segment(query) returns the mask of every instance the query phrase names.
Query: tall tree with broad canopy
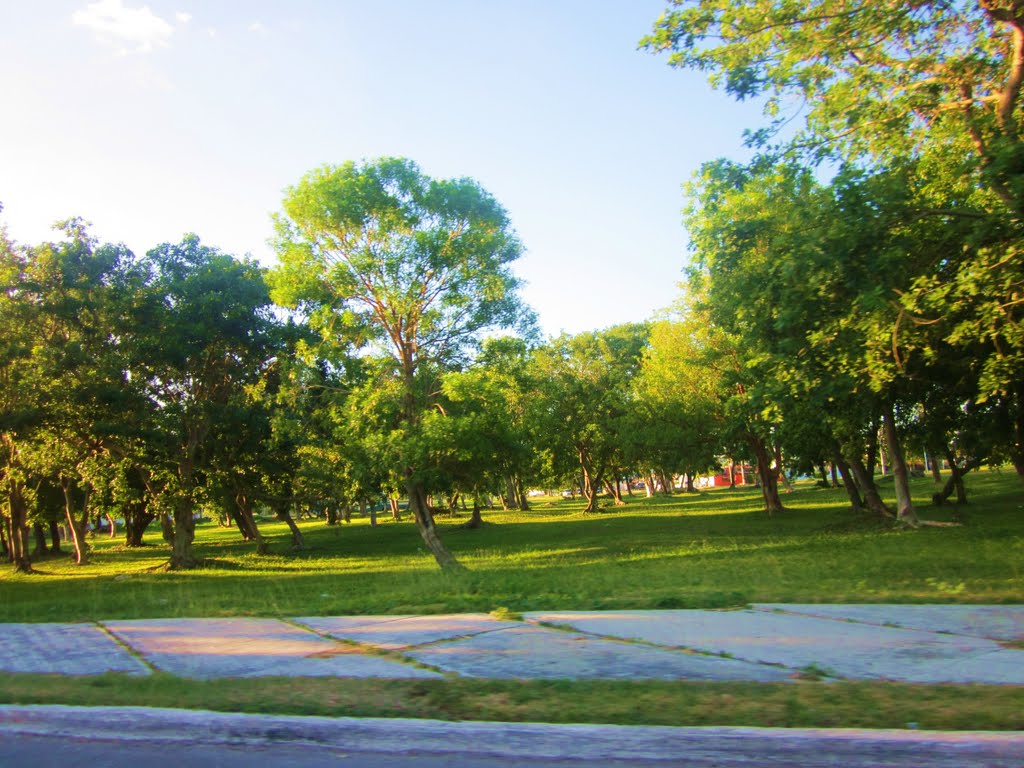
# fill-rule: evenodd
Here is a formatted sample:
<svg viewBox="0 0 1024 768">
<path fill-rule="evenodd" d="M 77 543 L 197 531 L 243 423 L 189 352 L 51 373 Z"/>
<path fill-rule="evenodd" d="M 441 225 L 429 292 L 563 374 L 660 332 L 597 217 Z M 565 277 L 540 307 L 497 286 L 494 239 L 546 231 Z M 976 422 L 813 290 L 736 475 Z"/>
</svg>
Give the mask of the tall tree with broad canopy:
<svg viewBox="0 0 1024 768">
<path fill-rule="evenodd" d="M 299 309 L 326 338 L 345 336 L 388 356 L 401 388 L 401 430 L 413 441 L 426 413 L 437 399 L 439 374 L 466 356 L 486 331 L 516 327 L 529 317 L 517 294 L 518 281 L 509 268 L 523 250 L 501 205 L 471 179 L 434 180 L 426 176 L 412 161 L 396 157 L 373 161 L 320 167 L 287 190 L 281 213 L 275 217 L 280 266 L 272 275 L 273 296 L 281 305 Z M 394 468 L 402 477 L 419 533 L 442 569 L 462 568 L 440 539 L 428 501 L 424 467 L 409 464 Z"/>
</svg>

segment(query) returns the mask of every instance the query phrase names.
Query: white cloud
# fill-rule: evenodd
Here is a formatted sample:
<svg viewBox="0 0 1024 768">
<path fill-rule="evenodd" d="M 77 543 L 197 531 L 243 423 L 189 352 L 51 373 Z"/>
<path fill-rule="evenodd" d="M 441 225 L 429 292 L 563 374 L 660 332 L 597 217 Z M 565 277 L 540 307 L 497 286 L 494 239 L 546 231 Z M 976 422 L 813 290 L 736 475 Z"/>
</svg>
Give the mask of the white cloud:
<svg viewBox="0 0 1024 768">
<path fill-rule="evenodd" d="M 146 6 L 132 8 L 124 6 L 121 0 L 97 0 L 72 15 L 72 22 L 76 25 L 83 26 L 95 32 L 100 42 L 117 47 L 124 53 L 132 51 L 139 53 L 147 53 L 158 47 L 166 47 L 174 29 L 167 21 L 156 15 Z"/>
<path fill-rule="evenodd" d="M 266 26 L 261 22 L 257 20 L 251 23 L 248 27 L 248 31 L 256 33 L 265 33 L 268 31 Z"/>
<path fill-rule="evenodd" d="M 186 12 L 179 12 L 181 11 L 175 13 L 175 17 L 177 21 L 183 24 L 187 24 L 192 18 L 192 15 Z"/>
</svg>

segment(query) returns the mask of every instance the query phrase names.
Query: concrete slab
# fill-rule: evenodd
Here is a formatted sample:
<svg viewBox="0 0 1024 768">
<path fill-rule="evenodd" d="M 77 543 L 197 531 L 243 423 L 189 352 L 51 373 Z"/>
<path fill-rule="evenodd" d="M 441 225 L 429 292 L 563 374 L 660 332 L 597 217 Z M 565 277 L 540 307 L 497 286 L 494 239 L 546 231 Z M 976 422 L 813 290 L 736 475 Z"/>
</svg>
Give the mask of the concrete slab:
<svg viewBox="0 0 1024 768">
<path fill-rule="evenodd" d="M 893 626 L 926 631 L 950 633 L 987 638 L 992 640 L 1005 641 L 1024 639 L 1024 605 L 905 605 L 853 604 L 845 605 L 823 604 L 756 604 L 752 607 L 758 610 L 779 611 L 827 618 Z"/>
<path fill-rule="evenodd" d="M 139 653 L 156 668 L 179 676 L 197 678 L 283 676 L 310 677 L 329 676 L 348 677 L 416 678 L 439 677 L 436 673 L 394 660 L 360 653 L 358 649 L 340 644 L 274 619 L 165 619 L 104 622 L 107 628 Z"/>
<path fill-rule="evenodd" d="M 405 651 L 412 658 L 448 671 L 471 677 L 515 679 L 569 678 L 705 680 L 740 680 L 773 681 L 789 679 L 790 673 L 783 669 L 723 658 L 662 649 L 590 637 L 580 634 L 520 624 L 512 628 L 479 634 L 459 640 L 439 643 Z"/>
<path fill-rule="evenodd" d="M 429 616 L 403 616 L 325 617 L 297 618 L 296 622 L 330 636 L 353 641 L 384 649 L 402 649 L 439 641 L 471 636 L 487 632 L 523 626 L 522 622 L 498 620 L 485 613 Z"/>
<path fill-rule="evenodd" d="M 813 666 L 839 677 L 855 679 L 886 679 L 910 682 L 985 682 L 1005 684 L 1024 684 L 1024 664 L 1015 670 L 1007 654 L 1022 653 L 1004 650 L 998 643 L 985 639 L 837 621 L 808 616 L 749 610 L 737 611 L 682 611 L 542 612 L 526 614 L 528 620 L 565 624 L 581 631 L 604 636 L 639 639 L 663 646 L 676 646 L 729 655 L 745 661 L 780 664 L 795 670 Z"/>
<path fill-rule="evenodd" d="M 120 672 L 136 675 L 150 675 L 149 668 L 98 627 L 91 624 L 38 623 L 34 624 L 0 624 L 0 671 L 8 673 L 26 673 L 80 675 L 95 675 L 110 672 Z"/>
</svg>

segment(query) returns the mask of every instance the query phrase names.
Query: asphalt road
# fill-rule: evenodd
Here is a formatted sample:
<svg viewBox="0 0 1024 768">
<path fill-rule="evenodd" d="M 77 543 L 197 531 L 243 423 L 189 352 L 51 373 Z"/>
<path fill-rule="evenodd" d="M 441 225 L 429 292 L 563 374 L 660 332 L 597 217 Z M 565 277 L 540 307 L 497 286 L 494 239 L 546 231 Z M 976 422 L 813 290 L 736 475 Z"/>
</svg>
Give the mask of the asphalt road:
<svg viewBox="0 0 1024 768">
<path fill-rule="evenodd" d="M 469 756 L 457 753 L 444 755 L 389 754 L 343 750 L 313 746 L 224 745 L 220 744 L 176 745 L 171 750 L 166 743 L 73 738 L 58 736 L 32 736 L 0 734 L 0 765 L 5 768 L 183 768 L 251 768 L 267 766 L 271 768 L 398 768 L 504 768 L 525 764 L 522 759 L 499 756 Z M 597 763 L 591 758 L 586 760 L 530 760 L 528 764 L 537 768 L 571 768 L 578 766 L 606 765 L 612 768 L 650 768 L 667 765 L 662 761 L 613 761 Z"/>
<path fill-rule="evenodd" d="M 1024 764 L 1024 733 L 881 731 L 848 729 L 684 728 L 467 722 L 246 715 L 137 708 L 24 707 L 0 706 L 0 768 L 143 768 L 215 766 L 219 768 L 357 766 L 376 768 L 455 766 L 498 768 L 517 765 L 561 767 L 582 766 L 691 766 L 695 768 L 789 768 L 921 768 L 1021 768 Z"/>
</svg>

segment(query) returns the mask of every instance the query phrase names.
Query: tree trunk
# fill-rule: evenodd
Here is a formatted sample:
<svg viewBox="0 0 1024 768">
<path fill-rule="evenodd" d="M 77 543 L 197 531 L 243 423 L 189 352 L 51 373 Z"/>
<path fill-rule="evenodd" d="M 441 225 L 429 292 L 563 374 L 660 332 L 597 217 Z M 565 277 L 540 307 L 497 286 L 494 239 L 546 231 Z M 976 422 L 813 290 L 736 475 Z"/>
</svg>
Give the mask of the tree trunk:
<svg viewBox="0 0 1024 768">
<path fill-rule="evenodd" d="M 1019 479 L 1024 480 L 1024 417 L 1020 413 L 1020 409 L 1018 406 L 1017 414 L 1013 419 L 1013 429 L 1014 441 L 1010 451 L 1010 457 Z M 1018 391 L 1016 399 L 1019 402 L 1020 395 Z"/>
<path fill-rule="evenodd" d="M 10 479 L 8 496 L 10 517 L 10 526 L 9 531 L 10 537 L 11 561 L 16 572 L 27 573 L 33 572 L 29 551 L 28 510 L 24 498 L 20 482 Z"/>
<path fill-rule="evenodd" d="M 616 506 L 623 506 L 626 502 L 622 499 L 621 486 L 619 479 L 619 475 L 617 471 L 612 471 L 612 482 L 608 484 L 608 491 Z"/>
<path fill-rule="evenodd" d="M 409 500 L 409 506 L 422 539 L 441 569 L 447 571 L 465 570 L 452 553 L 445 547 L 438 534 L 432 512 L 427 502 L 425 490 L 422 484 L 414 480 L 410 480 L 406 483 Z"/>
<path fill-rule="evenodd" d="M 512 474 L 505 477 L 506 495 L 503 499 L 503 507 L 505 511 L 519 507 L 518 500 L 516 493 L 515 482 Z"/>
<path fill-rule="evenodd" d="M 48 524 L 51 543 L 50 548 L 51 553 L 62 553 L 59 525 L 56 520 L 51 519 Z"/>
<path fill-rule="evenodd" d="M 394 497 L 389 497 L 388 501 L 393 520 L 397 521 L 401 521 L 401 515 L 399 505 L 399 500 Z"/>
<path fill-rule="evenodd" d="M 873 478 L 875 471 L 879 453 L 878 435 L 879 429 L 877 425 L 877 421 L 873 418 L 871 423 L 866 450 L 866 459 L 864 463 L 865 468 L 869 476 Z M 846 456 L 850 461 L 852 466 L 854 466 L 851 456 Z"/>
<path fill-rule="evenodd" d="M 32 556 L 38 558 L 48 553 L 48 548 L 46 538 L 46 530 L 41 522 L 36 521 L 32 525 L 34 543 L 34 547 L 32 552 Z"/>
<path fill-rule="evenodd" d="M 524 488 L 521 476 L 515 476 L 515 485 L 519 501 L 519 507 L 520 511 L 530 511 L 530 506 L 527 495 L 524 491 Z"/>
<path fill-rule="evenodd" d="M 85 565 L 88 561 L 88 544 L 86 540 L 86 522 L 87 508 L 81 518 L 76 513 L 74 494 L 71 480 L 61 476 L 60 482 L 65 502 L 65 511 L 69 534 L 72 540 L 74 552 L 74 561 L 76 565 Z"/>
<path fill-rule="evenodd" d="M 161 523 L 161 527 L 162 537 L 167 544 L 173 547 L 174 543 L 174 527 L 173 520 L 167 512 L 163 512 L 160 519 Z"/>
<path fill-rule="evenodd" d="M 821 485 L 823 488 L 827 488 L 830 486 L 828 473 L 826 467 L 826 462 L 822 461 L 818 466 L 820 477 L 821 475 Z"/>
<path fill-rule="evenodd" d="M 945 452 L 950 471 L 950 475 L 941 491 L 933 494 L 932 501 L 937 506 L 942 506 L 955 490 L 957 495 L 957 504 L 967 504 L 967 497 L 965 487 L 963 483 L 963 477 L 972 470 L 978 468 L 982 462 L 975 459 L 968 459 L 962 467 L 957 463 L 955 453 L 947 446 Z"/>
<path fill-rule="evenodd" d="M 837 468 L 842 479 L 843 485 L 847 493 L 854 512 L 859 514 L 863 512 L 865 504 L 860 492 L 854 479 L 849 465 L 843 457 L 838 445 L 833 447 L 833 457 L 832 468 L 834 473 Z"/>
<path fill-rule="evenodd" d="M 757 464 L 756 470 L 758 474 L 765 508 L 769 515 L 784 511 L 784 507 L 779 496 L 777 484 L 777 470 L 772 464 L 772 459 L 765 444 L 758 436 L 751 434 L 748 437 L 748 442 L 754 453 Z"/>
<path fill-rule="evenodd" d="M 239 515 L 248 534 L 248 539 L 256 542 L 256 546 L 257 554 L 262 555 L 267 554 L 267 545 L 258 527 L 253 511 L 253 505 L 250 497 L 239 493 L 236 497 L 236 503 Z"/>
<path fill-rule="evenodd" d="M 685 474 L 685 493 L 696 493 L 697 491 L 694 484 L 694 473 L 688 470 Z"/>
<path fill-rule="evenodd" d="M 777 473 L 777 477 L 780 478 L 787 492 L 790 493 L 793 491 L 793 487 L 785 473 L 783 466 L 781 446 L 777 444 L 774 447 L 773 453 L 775 461 L 775 465 Z"/>
<path fill-rule="evenodd" d="M 839 479 L 837 475 L 837 467 L 835 463 L 831 461 L 830 465 L 831 487 L 834 488 L 839 488 L 840 486 Z"/>
<path fill-rule="evenodd" d="M 377 523 L 377 513 L 374 505 L 368 504 L 365 498 L 360 498 L 359 503 L 360 507 L 360 511 L 363 516 L 369 516 L 371 527 L 376 527 Z"/>
<path fill-rule="evenodd" d="M 894 514 L 883 501 L 871 474 L 865 465 L 857 448 L 853 447 L 843 453 L 843 457 L 847 460 L 857 485 L 864 498 L 864 503 L 871 512 L 879 517 L 892 518 Z"/>
<path fill-rule="evenodd" d="M 173 510 L 174 518 L 172 552 L 169 565 L 172 570 L 184 570 L 194 568 L 199 564 L 193 553 L 192 544 L 194 540 L 195 522 L 194 517 L 195 503 L 190 493 L 181 491 L 173 503 Z"/>
<path fill-rule="evenodd" d="M 156 517 L 155 513 L 149 512 L 143 503 L 129 503 L 125 508 L 125 523 L 126 547 L 143 547 L 143 539 L 145 531 Z"/>
<path fill-rule="evenodd" d="M 304 539 L 301 532 L 293 518 L 288 508 L 287 504 L 283 504 L 276 512 L 278 519 L 286 523 L 292 535 L 293 545 L 293 549 L 300 550 L 305 548 Z"/>
<path fill-rule="evenodd" d="M 890 453 L 891 448 L 888 442 L 885 424 L 885 416 L 883 413 L 882 438 L 878 443 L 877 456 L 880 468 L 880 472 L 884 476 L 888 474 L 891 468 L 893 461 Z"/>
<path fill-rule="evenodd" d="M 929 457 L 928 465 L 935 483 L 941 483 L 942 481 L 941 471 L 939 459 L 937 457 L 934 452 Z"/>
<path fill-rule="evenodd" d="M 664 471 L 660 471 L 660 480 L 662 484 L 663 494 L 667 496 L 672 496 L 674 492 L 674 485 L 672 481 L 672 476 L 668 473 Z"/>
<path fill-rule="evenodd" d="M 729 486 L 731 490 L 735 488 L 735 473 L 736 465 L 734 460 L 730 457 L 729 468 Z"/>
<path fill-rule="evenodd" d="M 582 467 L 583 478 L 582 491 L 587 504 L 583 511 L 584 515 L 595 512 L 597 508 L 596 499 L 597 501 L 597 495 L 595 491 L 595 484 L 594 480 L 590 475 L 586 466 Z"/>
<path fill-rule="evenodd" d="M 897 500 L 896 522 L 914 527 L 920 525 L 917 516 L 913 508 L 909 485 L 909 473 L 899 436 L 897 432 L 893 407 L 889 406 L 883 414 L 883 427 L 894 479 L 894 483 Z"/>
</svg>

